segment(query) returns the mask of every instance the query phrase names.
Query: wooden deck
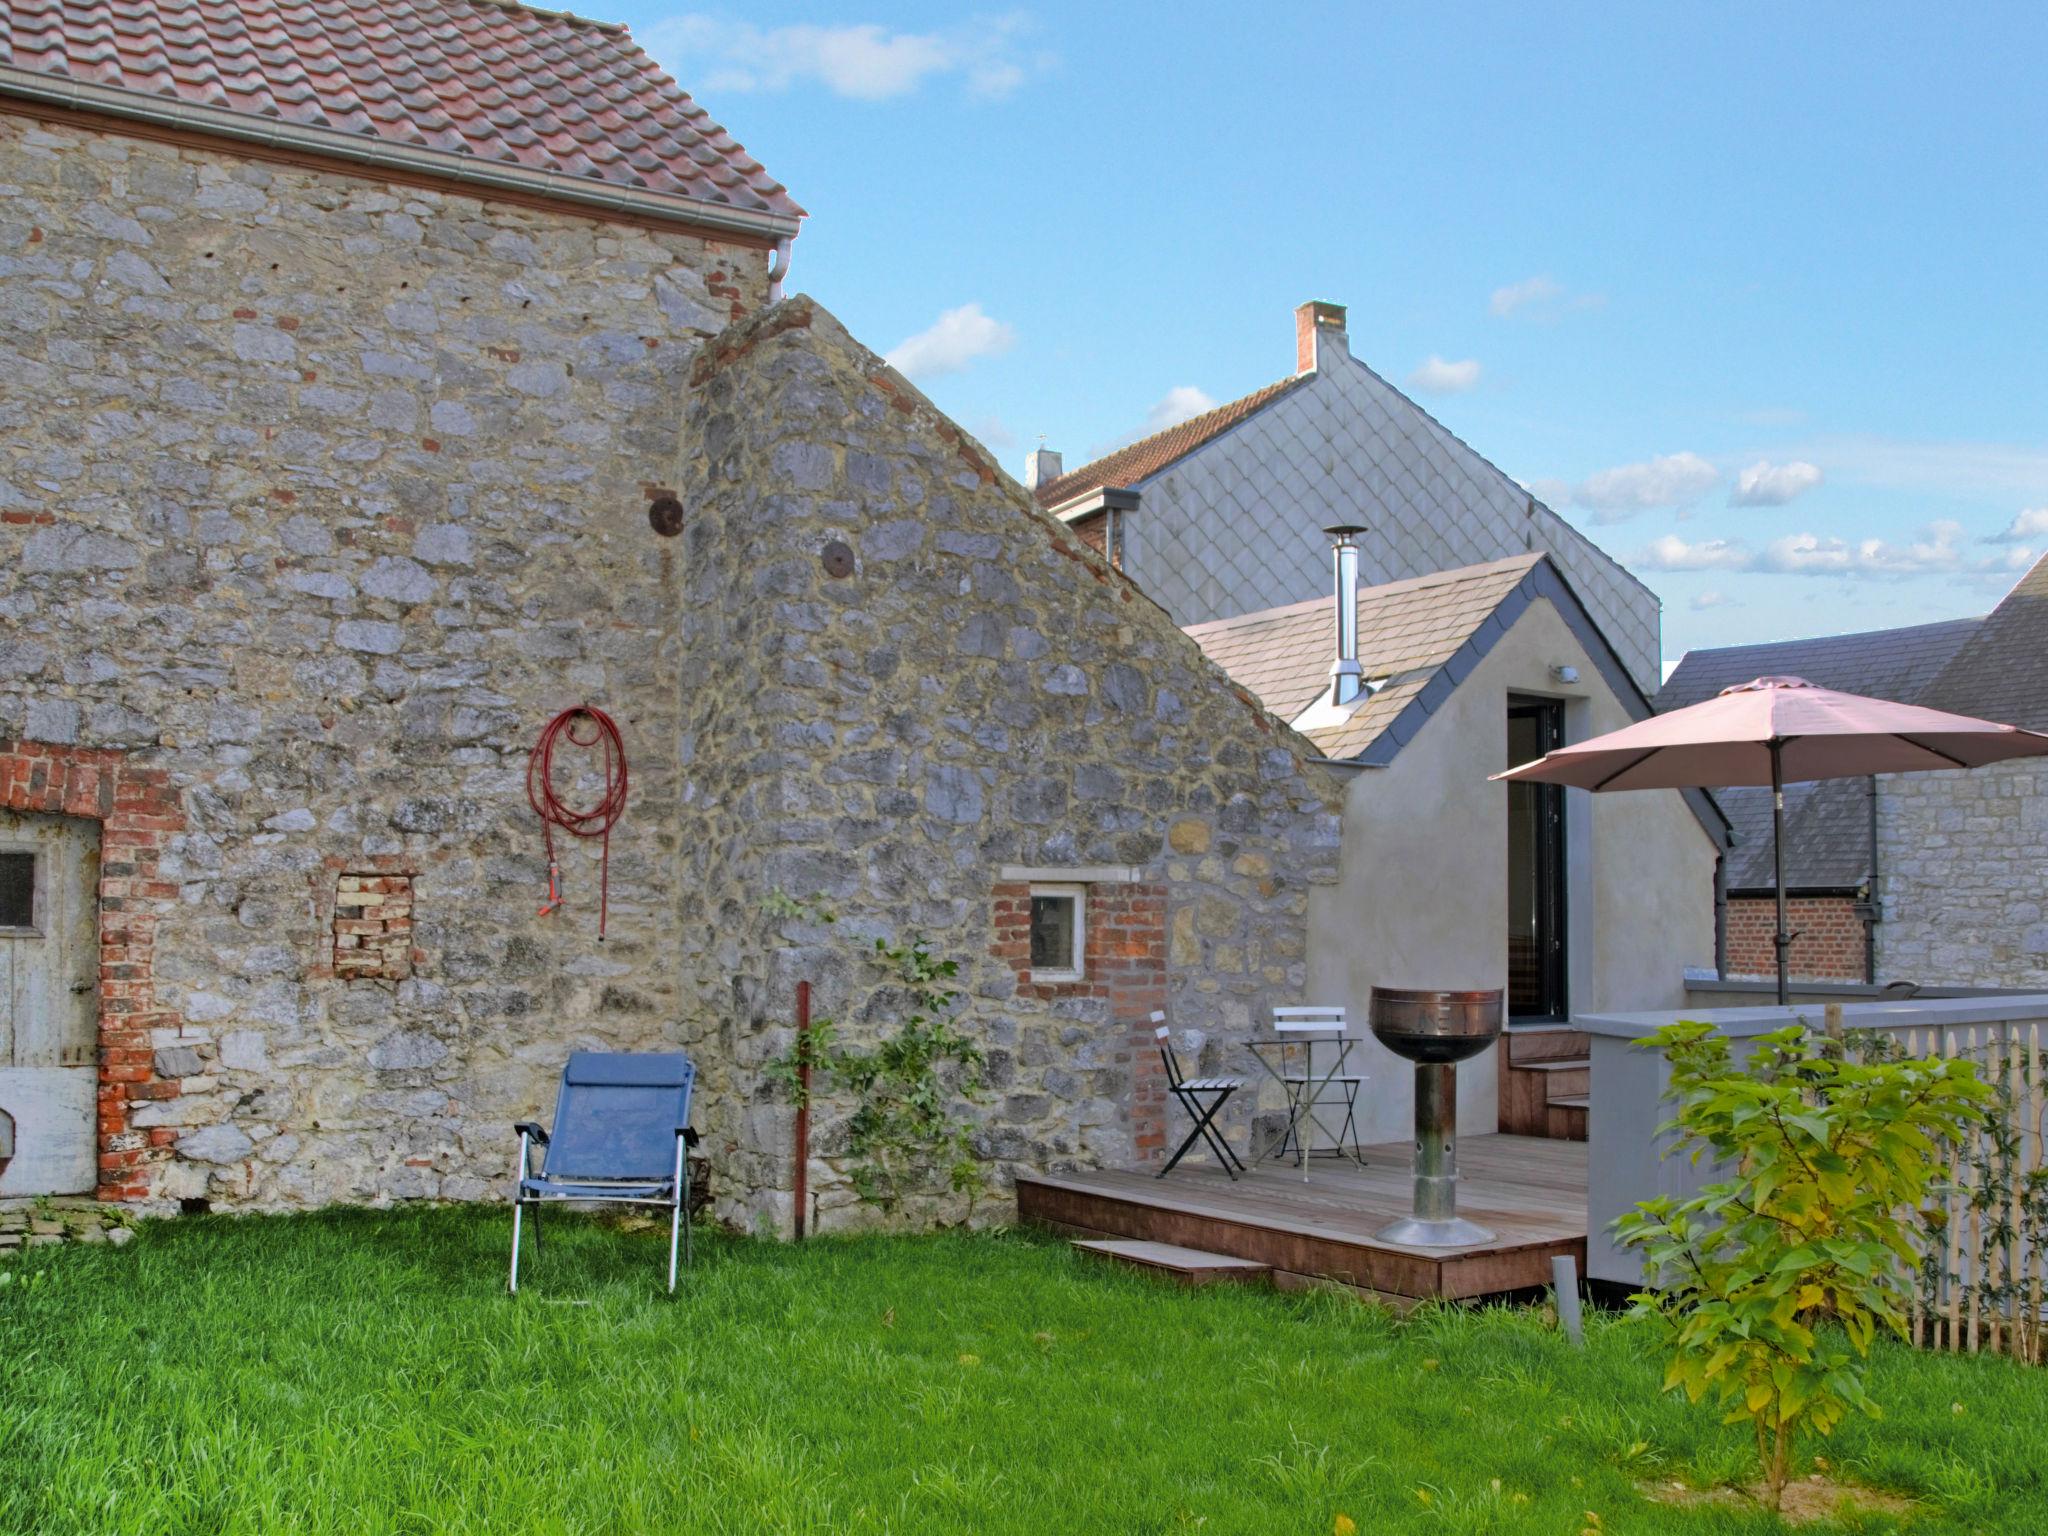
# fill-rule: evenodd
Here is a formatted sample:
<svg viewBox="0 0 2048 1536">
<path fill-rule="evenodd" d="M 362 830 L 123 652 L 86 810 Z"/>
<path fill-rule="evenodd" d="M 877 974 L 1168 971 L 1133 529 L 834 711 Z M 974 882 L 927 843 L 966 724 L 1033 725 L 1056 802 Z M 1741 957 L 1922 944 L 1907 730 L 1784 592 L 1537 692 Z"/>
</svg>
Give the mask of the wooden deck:
<svg viewBox="0 0 2048 1536">
<path fill-rule="evenodd" d="M 1551 1258 L 1570 1254 L 1585 1273 L 1587 1228 L 1586 1143 L 1504 1135 L 1482 1135 L 1460 1140 L 1460 1214 L 1495 1232 L 1497 1241 L 1480 1247 L 1432 1249 L 1380 1243 L 1372 1233 L 1411 1210 L 1410 1145 L 1404 1142 L 1365 1148 L 1366 1168 L 1333 1159 L 1313 1160 L 1306 1184 L 1292 1164 L 1262 1163 L 1233 1183 L 1213 1166 L 1184 1165 L 1162 1180 L 1148 1173 L 1108 1171 L 1017 1177 L 1019 1220 L 1079 1237 L 1138 1239 L 1198 1249 L 1270 1265 L 1282 1283 L 1331 1279 L 1395 1298 L 1469 1298 L 1549 1285 Z"/>
</svg>

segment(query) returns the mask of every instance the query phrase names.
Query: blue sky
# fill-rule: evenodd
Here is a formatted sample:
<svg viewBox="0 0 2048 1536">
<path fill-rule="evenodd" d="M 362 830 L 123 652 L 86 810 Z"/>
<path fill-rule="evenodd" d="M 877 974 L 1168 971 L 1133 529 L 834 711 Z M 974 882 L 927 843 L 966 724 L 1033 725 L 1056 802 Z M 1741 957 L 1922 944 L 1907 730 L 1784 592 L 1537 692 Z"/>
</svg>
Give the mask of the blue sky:
<svg viewBox="0 0 2048 1536">
<path fill-rule="evenodd" d="M 1667 666 L 1686 648 L 1909 623 L 1986 610 L 2048 542 L 2048 100 L 2037 74 L 2048 47 L 2048 8 L 2021 6 L 1303 6 L 1054 4 L 982 12 L 895 3 L 692 10 L 641 1 L 609 7 L 811 211 L 791 275 L 1017 469 L 1041 435 L 1074 465 L 1092 452 L 1292 371 L 1292 307 L 1310 296 L 1349 305 L 1352 349 L 1648 580 L 1664 598 Z"/>
</svg>

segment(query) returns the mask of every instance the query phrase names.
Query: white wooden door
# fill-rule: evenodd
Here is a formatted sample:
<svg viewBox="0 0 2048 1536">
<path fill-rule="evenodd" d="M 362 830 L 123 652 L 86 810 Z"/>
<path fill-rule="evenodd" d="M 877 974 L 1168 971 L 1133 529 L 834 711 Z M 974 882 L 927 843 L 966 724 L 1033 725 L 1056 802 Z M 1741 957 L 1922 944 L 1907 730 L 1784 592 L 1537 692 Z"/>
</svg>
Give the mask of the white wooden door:
<svg viewBox="0 0 2048 1536">
<path fill-rule="evenodd" d="M 95 1127 L 98 945 L 97 905 L 100 859 L 100 824 L 74 818 L 0 811 L 0 1196 L 84 1193 L 95 1187 L 97 1166 Z"/>
</svg>

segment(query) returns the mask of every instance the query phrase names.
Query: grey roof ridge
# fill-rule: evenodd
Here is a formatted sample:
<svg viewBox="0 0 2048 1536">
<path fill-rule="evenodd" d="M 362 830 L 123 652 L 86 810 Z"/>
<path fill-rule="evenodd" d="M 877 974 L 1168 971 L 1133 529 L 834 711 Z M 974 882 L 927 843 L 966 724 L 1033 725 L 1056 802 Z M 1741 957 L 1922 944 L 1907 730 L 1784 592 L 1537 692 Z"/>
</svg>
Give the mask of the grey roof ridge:
<svg viewBox="0 0 2048 1536">
<path fill-rule="evenodd" d="M 1355 759 L 1368 766 L 1387 767 L 1537 598 L 1549 599 L 1603 678 L 1636 722 L 1655 713 L 1650 703 L 1548 553 L 1539 553 L 1526 576 L 1512 588 L 1451 656 L 1438 666 L 1427 684 Z M 1720 848 L 1729 846 L 1733 826 L 1705 789 L 1680 790 L 1710 839 Z"/>
<path fill-rule="evenodd" d="M 1722 656 L 1738 652 L 1756 652 L 1780 650 L 1826 642 L 1846 642 L 1941 628 L 1968 623 L 1981 623 L 1988 613 L 1864 630 L 1794 637 L 1736 645 L 1692 648 L 1682 654 L 1679 665 L 1694 656 Z"/>
<path fill-rule="evenodd" d="M 496 162 L 447 150 L 403 144 L 326 127 L 295 123 L 167 97 L 128 87 L 76 80 L 0 63 L 0 96 L 82 112 L 97 112 L 161 129 L 179 129 L 275 150 L 292 149 L 374 167 L 434 175 L 510 193 L 551 196 L 599 210 L 655 218 L 764 239 L 793 238 L 800 230 L 801 217 L 621 185 L 601 179 Z"/>
<path fill-rule="evenodd" d="M 1529 508 L 1541 511 L 1585 543 L 1591 550 L 1644 592 L 1656 599 L 1661 612 L 1662 600 L 1645 581 L 1600 547 L 1574 525 L 1499 467 L 1492 460 L 1450 429 L 1412 397 L 1354 354 L 1346 353 L 1348 359 L 1408 405 L 1435 431 L 1465 454 L 1476 460 L 1502 484 L 1524 499 Z"/>
<path fill-rule="evenodd" d="M 1542 551 L 1531 551 L 1526 553 L 1362 587 L 1358 594 L 1361 602 L 1375 596 L 1400 594 L 1469 579 L 1513 565 L 1531 565 L 1549 557 Z M 1185 632 L 1192 635 L 1219 633 L 1234 627 L 1302 614 L 1335 603 L 1333 594 L 1182 627 Z"/>
</svg>

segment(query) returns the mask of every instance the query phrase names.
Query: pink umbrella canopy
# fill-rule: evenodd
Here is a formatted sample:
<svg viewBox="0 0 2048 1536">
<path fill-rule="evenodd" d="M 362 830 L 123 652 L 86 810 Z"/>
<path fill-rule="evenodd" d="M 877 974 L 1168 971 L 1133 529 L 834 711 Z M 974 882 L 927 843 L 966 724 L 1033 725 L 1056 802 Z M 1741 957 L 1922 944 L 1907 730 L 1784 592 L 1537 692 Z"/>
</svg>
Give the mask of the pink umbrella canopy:
<svg viewBox="0 0 2048 1536">
<path fill-rule="evenodd" d="M 1977 767 L 2009 759 L 2048 755 L 2048 735 L 1965 716 L 1825 689 L 1795 677 L 1765 677 L 1724 689 L 1717 697 L 1566 747 L 1492 778 L 1573 786 L 1594 791 L 1768 785 L 1774 789 L 1773 815 L 1778 1003 L 1789 1001 L 1788 953 L 1795 935 L 1788 929 L 1783 848 L 1783 783 Z"/>
<path fill-rule="evenodd" d="M 1766 677 L 1725 689 L 1718 696 L 1555 751 L 1493 778 L 1561 784 L 1599 791 L 1773 784 L 1773 756 L 1777 756 L 1782 783 L 1974 767 L 2014 758 L 2048 755 L 2048 735 L 1969 717 L 1825 689 L 1793 677 Z"/>
</svg>

